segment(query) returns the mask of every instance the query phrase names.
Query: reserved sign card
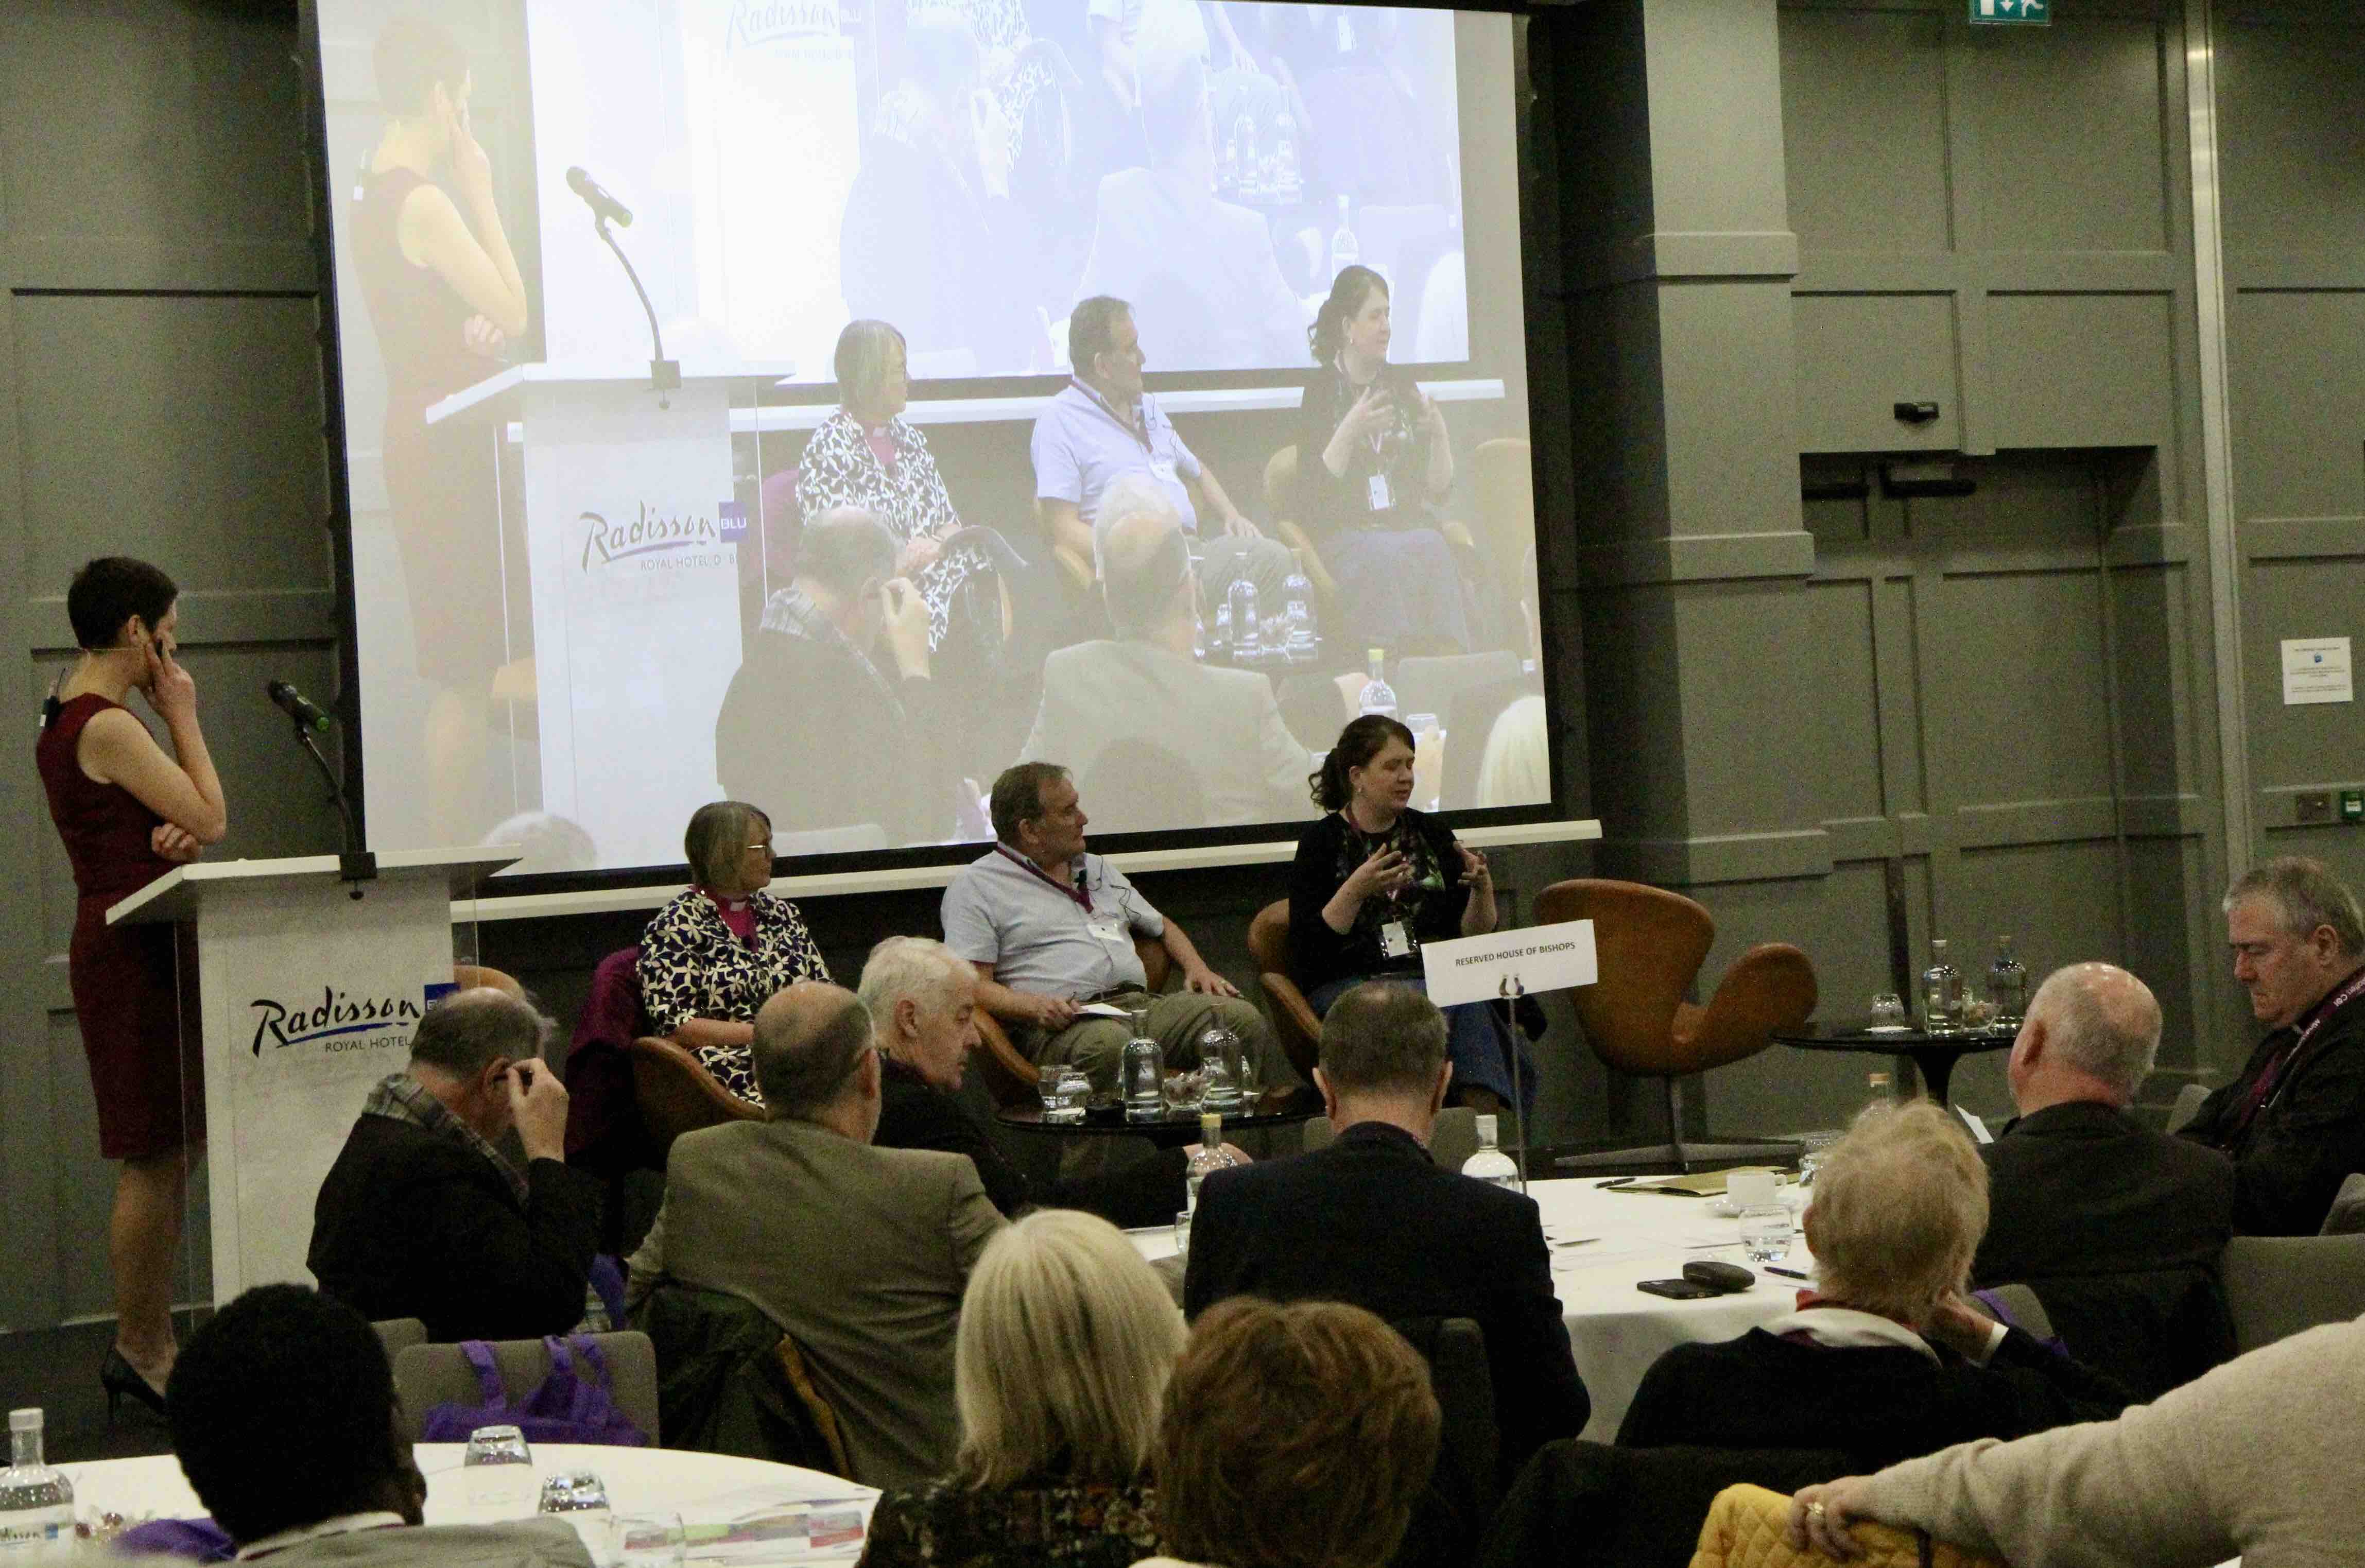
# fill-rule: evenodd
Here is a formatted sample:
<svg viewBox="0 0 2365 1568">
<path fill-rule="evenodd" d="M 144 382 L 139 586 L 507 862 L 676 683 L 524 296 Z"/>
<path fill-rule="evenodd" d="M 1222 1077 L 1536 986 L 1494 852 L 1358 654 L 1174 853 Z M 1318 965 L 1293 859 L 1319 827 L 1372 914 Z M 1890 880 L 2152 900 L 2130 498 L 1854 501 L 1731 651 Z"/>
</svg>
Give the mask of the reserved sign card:
<svg viewBox="0 0 2365 1568">
<path fill-rule="evenodd" d="M 1598 978 L 1593 921 L 1585 920 L 1427 944 L 1422 948 L 1428 996 L 1441 1006 L 1591 985 Z"/>
</svg>

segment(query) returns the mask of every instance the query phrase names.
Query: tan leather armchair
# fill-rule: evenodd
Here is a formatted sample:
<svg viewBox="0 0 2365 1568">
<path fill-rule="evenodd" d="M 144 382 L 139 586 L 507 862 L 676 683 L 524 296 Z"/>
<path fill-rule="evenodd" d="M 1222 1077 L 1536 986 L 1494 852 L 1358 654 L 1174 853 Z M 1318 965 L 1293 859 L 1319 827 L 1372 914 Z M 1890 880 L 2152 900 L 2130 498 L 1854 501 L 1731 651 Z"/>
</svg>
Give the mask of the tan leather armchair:
<svg viewBox="0 0 2365 1568">
<path fill-rule="evenodd" d="M 1015 1047 L 1003 1024 L 981 1006 L 975 1015 L 980 1043 L 972 1053 L 995 1104 L 1003 1108 L 1039 1106 L 1038 1070 L 1034 1061 Z M 1147 990 L 1153 994 L 1163 992 L 1172 974 L 1172 959 L 1161 941 L 1135 935 L 1134 946 L 1147 976 Z"/>
<path fill-rule="evenodd" d="M 725 1091 L 689 1050 L 668 1039 L 646 1036 L 630 1041 L 629 1051 L 637 1104 L 644 1126 L 662 1156 L 680 1134 L 736 1120 L 763 1121 L 765 1110 Z"/>
<path fill-rule="evenodd" d="M 1285 898 L 1267 905 L 1253 917 L 1248 937 L 1248 948 L 1258 969 L 1277 1038 L 1291 1063 L 1306 1084 L 1313 1084 L 1322 1025 L 1290 971 L 1288 902 Z"/>
</svg>

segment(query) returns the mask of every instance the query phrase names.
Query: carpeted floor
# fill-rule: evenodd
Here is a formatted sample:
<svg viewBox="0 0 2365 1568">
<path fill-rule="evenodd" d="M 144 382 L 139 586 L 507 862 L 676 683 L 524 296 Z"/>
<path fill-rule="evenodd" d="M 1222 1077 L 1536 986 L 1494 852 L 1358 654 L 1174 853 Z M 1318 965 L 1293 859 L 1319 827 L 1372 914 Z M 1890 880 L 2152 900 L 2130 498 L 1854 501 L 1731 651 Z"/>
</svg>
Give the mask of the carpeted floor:
<svg viewBox="0 0 2365 1568">
<path fill-rule="evenodd" d="M 35 1406 L 44 1410 L 45 1454 L 50 1462 L 59 1463 L 170 1452 L 172 1443 L 161 1418 L 126 1399 L 111 1429 L 97 1372 L 112 1342 L 114 1325 L 105 1322 L 55 1329 L 0 1333 L 0 1404 L 8 1408 Z"/>
</svg>

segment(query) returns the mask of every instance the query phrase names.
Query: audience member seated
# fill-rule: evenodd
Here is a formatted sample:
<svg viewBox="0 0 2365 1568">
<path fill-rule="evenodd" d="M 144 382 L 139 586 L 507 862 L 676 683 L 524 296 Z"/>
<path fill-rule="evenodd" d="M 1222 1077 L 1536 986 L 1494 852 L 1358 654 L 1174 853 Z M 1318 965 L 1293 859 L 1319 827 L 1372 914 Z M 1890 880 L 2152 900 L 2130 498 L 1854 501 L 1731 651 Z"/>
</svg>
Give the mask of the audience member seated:
<svg viewBox="0 0 2365 1568">
<path fill-rule="evenodd" d="M 1493 932 L 1498 921 L 1491 872 L 1484 856 L 1462 846 L 1447 825 L 1409 806 L 1415 778 L 1415 742 L 1411 731 L 1393 718 L 1369 714 L 1349 722 L 1310 780 L 1313 801 L 1327 813 L 1300 836 L 1289 884 L 1289 925 L 1292 973 L 1318 1016 L 1339 996 L 1370 979 L 1383 977 L 1425 990 L 1420 948 L 1427 943 Z M 1457 1099 L 1485 1114 L 1504 1110 L 1513 1095 L 1509 1061 L 1517 1061 L 1522 1102 L 1532 1103 L 1538 1073 L 1523 1041 L 1517 1044 L 1493 1004 L 1474 1002 L 1446 1008 Z"/>
<path fill-rule="evenodd" d="M 1375 1316 L 1355 1306 L 1319 1301 L 1281 1305 L 1250 1297 L 1225 1302 L 1200 1317 L 1169 1384 L 1152 1462 L 1161 1534 L 1171 1557 L 1147 1559 L 1140 1568 L 1378 1568 L 1395 1554 L 1439 1451 L 1440 1416 L 1423 1361 L 1404 1339 Z"/>
<path fill-rule="evenodd" d="M 1804 1222 L 1817 1278 L 1797 1309 L 1728 1342 L 1676 1345 L 1646 1372 L 1617 1437 L 1620 1446 L 1701 1445 L 1733 1448 L 1809 1448 L 1846 1452 L 1860 1465 L 1876 1466 L 1975 1438 L 2012 1438 L 2068 1422 L 2108 1419 L 2129 1402 L 2125 1391 L 2105 1377 L 1974 1310 L 1961 1294 L 1987 1216 L 1987 1176 L 1967 1133 L 1952 1112 L 1924 1100 L 1894 1109 L 1864 1114 L 1819 1170 Z"/>
<path fill-rule="evenodd" d="M 1207 1177 L 1202 1188 L 1185 1276 L 1185 1309 L 1194 1317 L 1233 1295 L 1349 1301 L 1394 1321 L 1470 1316 L 1485 1332 L 1507 1474 L 1545 1441 L 1580 1433 L 1591 1411 L 1554 1290 L 1537 1205 L 1533 1199 L 1434 1167 L 1426 1146 L 1454 1070 L 1446 1058 L 1447 1024 L 1425 995 L 1402 985 L 1372 982 L 1340 996 L 1324 1020 L 1317 1079 L 1336 1138 L 1318 1151 Z"/>
<path fill-rule="evenodd" d="M 564 1333 L 586 1317 L 588 1272 L 597 1244 L 601 1191 L 595 1180 L 565 1165 L 567 1092 L 539 1056 L 552 1025 L 529 1005 L 495 989 L 476 988 L 428 1007 L 413 1037 L 409 1065 L 374 1087 L 318 1194 L 307 1264 L 326 1293 L 372 1320 L 418 1317 L 434 1340 L 525 1338 Z M 522 1173 L 494 1146 L 513 1126 L 528 1160 Z"/>
<path fill-rule="evenodd" d="M 1268 1086 L 1294 1081 L 1265 1017 L 1227 980 L 1209 969 L 1180 925 L 1161 915 L 1114 865 L 1085 850 L 1086 814 L 1066 767 L 1037 760 L 1005 769 L 992 788 L 990 809 L 997 841 L 993 849 L 955 875 L 942 899 L 941 918 L 949 949 L 977 967 L 980 1002 L 1007 1027 L 1014 1046 L 1039 1064 L 1076 1063 L 1103 1097 L 1114 1093 L 1122 1050 L 1132 1031 L 1128 1017 L 1083 1011 L 1095 1005 L 1146 1013 L 1150 1034 L 1161 1043 L 1170 1070 L 1196 1064 L 1200 1035 L 1217 1023 L 1237 1036 Z M 1161 942 L 1183 977 L 1183 990 L 1152 996 L 1134 941 L 1135 933 Z"/>
<path fill-rule="evenodd" d="M 1083 297 L 1115 295 L 1145 301 L 1160 297 L 1177 280 L 1205 303 L 1194 317 L 1206 339 L 1183 355 L 1192 370 L 1277 368 L 1292 363 L 1306 320 L 1303 308 L 1281 272 L 1269 226 L 1262 214 L 1216 198 L 1215 135 L 1206 71 L 1196 55 L 1160 50 L 1138 60 L 1141 110 L 1152 166 L 1124 169 L 1101 180 L 1092 249 L 1077 292 Z M 1167 330 L 1187 330 L 1180 319 Z"/>
<path fill-rule="evenodd" d="M 838 339 L 833 365 L 844 403 L 818 425 L 801 454 L 797 476 L 797 498 L 803 518 L 814 521 L 841 508 L 866 511 L 899 541 L 891 576 L 913 582 L 927 607 L 929 650 L 942 645 L 958 589 L 973 575 L 992 572 L 998 563 L 984 549 L 947 546 L 962 527 L 923 432 L 902 417 L 909 395 L 906 344 L 901 331 L 884 320 L 860 319 L 848 323 Z"/>
<path fill-rule="evenodd" d="M 2236 1165 L 2235 1229 L 2246 1235 L 2315 1235 L 2347 1175 L 2365 1169 L 2365 926 L 2356 897 L 2315 860 L 2284 857 L 2257 868 L 2236 880 L 2224 900 L 2236 980 L 2248 991 L 2254 1015 L 2269 1028 L 2239 1078 L 2208 1097 L 2180 1136 L 2231 1154 Z"/>
<path fill-rule="evenodd" d="M 869 1568 L 1031 1568 L 1047 1562 L 1085 1568 L 1125 1568 L 1158 1545 L 1155 1506 L 1147 1472 L 1160 1400 L 1185 1338 L 1182 1320 L 1156 1273 L 1124 1236 L 1099 1217 L 1057 1210 L 1036 1213 L 993 1238 L 980 1259 L 964 1299 L 953 1374 L 963 1437 L 950 1476 L 881 1497 L 872 1517 L 862 1561 Z"/>
<path fill-rule="evenodd" d="M 684 841 L 692 885 L 661 908 L 644 929 L 638 969 L 643 1005 L 655 1032 L 690 1051 L 723 1088 L 745 1100 L 763 1103 L 749 1052 L 757 1011 L 773 996 L 797 980 L 829 980 L 828 969 L 794 902 L 767 893 L 773 865 L 772 828 L 765 812 L 740 800 L 702 805 L 692 816 Z"/>
<path fill-rule="evenodd" d="M 981 1115 L 959 1096 L 969 1053 L 979 1045 L 974 1022 L 978 972 L 942 944 L 924 937 L 889 937 L 873 948 L 863 969 L 858 993 L 874 1022 L 884 1060 L 881 1120 L 872 1141 L 875 1147 L 936 1149 L 970 1157 L 994 1207 L 1012 1219 L 1036 1205 L 1089 1210 L 1126 1226 L 1167 1223 L 1185 1204 L 1187 1149 L 1167 1149 L 1115 1171 L 1074 1175 L 1039 1188 L 995 1146 Z"/>
<path fill-rule="evenodd" d="M 1235 508 L 1214 475 L 1190 450 L 1143 384 L 1144 354 L 1131 308 L 1125 300 L 1099 295 L 1078 302 L 1070 315 L 1069 345 L 1075 374 L 1070 385 L 1055 396 L 1037 420 L 1030 442 L 1037 496 L 1052 543 L 1091 558 L 1098 574 L 1103 549 L 1103 502 L 1111 483 L 1128 473 L 1148 473 L 1166 494 L 1185 532 L 1199 543 L 1202 580 L 1216 594 L 1244 575 L 1255 585 L 1261 603 L 1279 605 L 1292 562 L 1288 550 L 1264 534 Z M 1203 511 L 1221 527 L 1213 538 L 1201 525 Z"/>
<path fill-rule="evenodd" d="M 2365 1406 L 2365 1320 L 2319 1327 L 2251 1352 L 2112 1421 L 2057 1428 L 2007 1443 L 1971 1441 L 1881 1471 L 1802 1489 L 1792 1501 L 1788 1531 L 1792 1545 L 1846 1560 L 1860 1552 L 1848 1526 L 1860 1518 L 1922 1530 L 1967 1551 L 2023 1565 L 2057 1564 L 2069 1568 L 2207 1568 L 2237 1558 L 2252 1567 L 2354 1562 L 2358 1558 L 2359 1496 L 2365 1495 L 2365 1445 L 2353 1440 L 2356 1413 Z"/>
<path fill-rule="evenodd" d="M 299 1285 L 275 1283 L 250 1291 L 220 1308 L 184 1347 L 168 1384 L 167 1419 L 180 1467 L 207 1513 L 237 1543 L 240 1562 L 266 1558 L 276 1568 L 409 1568 L 415 1564 L 465 1564 L 471 1568 L 592 1568 L 581 1538 L 563 1518 L 534 1518 L 497 1524 L 420 1527 L 428 1487 L 397 1431 L 395 1388 L 386 1352 L 368 1322 L 350 1308 Z"/>
<path fill-rule="evenodd" d="M 715 725 L 716 775 L 733 796 L 752 801 L 790 832 L 876 823 L 891 844 L 946 836 L 953 819 L 953 792 L 937 757 L 937 738 L 945 733 L 942 694 L 931 676 L 929 605 L 918 588 L 896 572 L 896 540 L 869 511 L 839 507 L 807 523 L 799 543 L 795 581 L 769 596 L 761 623 L 726 691 Z M 844 745 L 811 744 L 817 737 L 838 737 Z M 883 656 L 891 664 L 892 677 L 875 662 Z"/>
<path fill-rule="evenodd" d="M 1194 655 L 1196 581 L 1178 521 L 1161 490 L 1143 476 L 1127 476 L 1113 484 L 1103 509 L 1110 522 L 1103 587 L 1116 640 L 1095 640 L 1055 650 L 1044 664 L 1042 703 L 1019 760 L 1061 757 L 1088 778 L 1104 752 L 1129 741 L 1154 740 L 1195 779 L 1205 806 L 1198 821 L 1188 820 L 1179 784 L 1124 801 L 1125 829 L 1241 825 L 1306 816 L 1302 788 L 1309 758 L 1283 722 L 1270 680 L 1259 672 L 1202 666 Z"/>
<path fill-rule="evenodd" d="M 1973 1264 L 1972 1280 L 1980 1286 L 2023 1282 L 2035 1288 L 2054 1329 L 2073 1355 L 2109 1373 L 2146 1400 L 2204 1372 L 2231 1353 L 2230 1329 L 2218 1281 L 2218 1261 L 2231 1231 L 2235 1171 L 2225 1156 L 2150 1129 L 2128 1110 L 2153 1066 L 2162 1028 L 2159 1007 L 2141 980 L 2112 965 L 2086 962 L 2056 970 L 2037 991 L 2006 1065 L 2019 1115 L 1980 1151 L 1990 1180 L 1990 1219 Z"/>
<path fill-rule="evenodd" d="M 1308 335 L 1317 368 L 1307 385 L 1299 413 L 1297 521 L 1319 552 L 1336 588 L 1330 644 L 1349 651 L 1382 645 L 1396 655 L 1468 654 L 1483 644 L 1473 634 L 1477 606 L 1459 562 L 1439 528 L 1436 508 L 1451 491 L 1455 470 L 1450 437 L 1440 405 L 1421 391 L 1409 372 L 1389 364 L 1390 297 L 1387 282 L 1366 266 L 1351 265 L 1339 271 Z"/>
<path fill-rule="evenodd" d="M 837 1416 L 856 1480 L 880 1487 L 909 1486 L 944 1473 L 954 1460 L 953 1354 L 962 1294 L 982 1248 L 1003 1226 L 969 1159 L 937 1151 L 874 1148 L 870 1142 L 880 1114 L 881 1072 L 869 1017 L 855 995 L 833 985 L 801 981 L 768 1002 L 757 1017 L 752 1058 L 770 1119 L 733 1122 L 680 1136 L 669 1154 L 667 1195 L 646 1240 L 630 1261 L 632 1300 L 640 1301 L 664 1278 L 756 1303 L 799 1345 L 817 1388 Z"/>
<path fill-rule="evenodd" d="M 1482 808 L 1530 804 L 1552 799 L 1548 722 L 1545 700 L 1540 693 L 1519 697 L 1502 710 L 1486 734 L 1476 777 L 1476 805 Z"/>
</svg>

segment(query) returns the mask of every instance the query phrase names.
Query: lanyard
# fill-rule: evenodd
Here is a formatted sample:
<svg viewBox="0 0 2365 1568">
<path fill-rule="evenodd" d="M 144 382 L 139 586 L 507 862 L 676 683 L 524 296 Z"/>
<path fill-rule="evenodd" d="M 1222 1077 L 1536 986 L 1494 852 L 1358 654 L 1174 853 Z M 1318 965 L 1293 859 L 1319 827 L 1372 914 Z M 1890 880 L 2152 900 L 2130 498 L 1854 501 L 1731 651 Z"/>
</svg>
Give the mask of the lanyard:
<svg viewBox="0 0 2365 1568">
<path fill-rule="evenodd" d="M 1088 397 L 1121 428 L 1148 452 L 1155 454 L 1147 398 L 1136 406 L 1139 412 L 1138 425 L 1122 416 L 1109 401 L 1094 388 L 1078 377 L 1072 379 L 1072 384 Z"/>
<path fill-rule="evenodd" d="M 2348 982 L 2318 1004 L 2293 1041 L 2262 1073 L 2231 1133 L 2236 1138 L 2247 1132 L 2254 1120 L 2279 1094 L 2292 1068 L 2316 1031 L 2346 1004 L 2365 990 L 2365 970 L 2360 970 Z"/>
<path fill-rule="evenodd" d="M 1065 897 L 1072 901 L 1089 915 L 1093 913 L 1090 893 L 1084 887 L 1063 883 L 1046 873 L 1029 859 L 1000 844 L 996 844 L 995 850 L 1044 883 L 1057 890 Z"/>
</svg>

